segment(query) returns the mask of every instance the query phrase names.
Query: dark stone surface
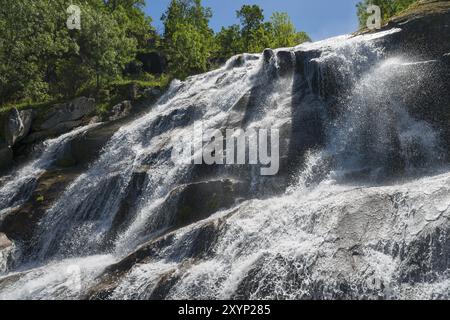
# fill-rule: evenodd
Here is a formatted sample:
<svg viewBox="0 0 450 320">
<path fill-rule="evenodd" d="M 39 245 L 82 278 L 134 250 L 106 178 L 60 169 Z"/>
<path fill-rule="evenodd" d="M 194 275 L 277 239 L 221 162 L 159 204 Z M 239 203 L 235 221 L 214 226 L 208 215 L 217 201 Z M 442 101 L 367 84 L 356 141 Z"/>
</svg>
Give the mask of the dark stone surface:
<svg viewBox="0 0 450 320">
<path fill-rule="evenodd" d="M 12 165 L 13 163 L 13 152 L 10 147 L 9 148 L 6 144 L 2 144 L 1 140 L 0 143 L 0 172 L 8 170 Z"/>
<path fill-rule="evenodd" d="M 4 121 L 3 131 L 3 135 L 8 145 L 12 146 L 21 141 L 25 137 L 27 136 L 30 131 L 33 119 L 33 114 L 32 110 L 22 110 L 20 111 L 13 107 L 6 116 L 6 118 Z"/>
</svg>

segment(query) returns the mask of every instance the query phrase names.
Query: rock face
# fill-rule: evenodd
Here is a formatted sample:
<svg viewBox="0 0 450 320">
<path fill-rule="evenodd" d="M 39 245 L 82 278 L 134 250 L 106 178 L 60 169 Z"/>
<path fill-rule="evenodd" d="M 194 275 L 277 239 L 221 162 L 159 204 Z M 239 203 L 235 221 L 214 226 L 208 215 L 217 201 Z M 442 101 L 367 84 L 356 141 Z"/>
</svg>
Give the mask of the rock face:
<svg viewBox="0 0 450 320">
<path fill-rule="evenodd" d="M 72 127 L 80 120 L 84 117 L 90 115 L 95 112 L 95 100 L 90 98 L 83 97 L 79 97 L 65 104 L 60 105 L 56 105 L 53 109 L 41 123 L 32 127 L 36 131 L 43 131 L 52 129 L 57 127 L 66 125 Z"/>
<path fill-rule="evenodd" d="M 3 144 L 0 140 L 0 171 L 9 168 L 12 163 L 13 159 L 13 153 L 10 147 L 4 143 Z"/>
<path fill-rule="evenodd" d="M 25 110 L 19 111 L 15 108 L 12 108 L 6 117 L 3 130 L 6 141 L 9 146 L 12 146 L 28 135 L 30 131 L 31 126 L 33 118 L 33 114 L 32 110 Z"/>
<path fill-rule="evenodd" d="M 63 192 L 65 187 L 78 176 L 79 172 L 72 170 L 67 170 L 55 169 L 44 174 L 35 181 L 35 186 L 28 201 L 26 201 L 20 206 L 2 214 L 0 217 L 0 234 L 7 235 L 10 239 L 22 243 L 23 249 L 26 252 L 34 233 L 38 227 L 38 222 L 54 202 L 57 197 Z"/>
<path fill-rule="evenodd" d="M 72 165 L 83 166 L 87 166 L 98 157 L 99 154 L 108 141 L 121 124 L 103 124 L 76 137 L 67 144 L 63 153 L 62 159 L 68 160 Z"/>
<path fill-rule="evenodd" d="M 8 239 L 4 233 L 0 233 L 0 251 L 1 251 L 8 248 L 12 245 L 12 242 Z"/>
<path fill-rule="evenodd" d="M 91 98 L 79 97 L 67 103 L 55 105 L 46 113 L 44 117 L 32 122 L 30 134 L 24 138 L 23 142 L 28 144 L 65 133 L 85 123 L 87 118 L 95 113 L 96 109 L 95 100 Z"/>
<path fill-rule="evenodd" d="M 229 180 L 219 180 L 215 181 L 209 181 L 189 184 L 176 189 L 172 191 L 167 201 L 168 206 L 164 211 L 172 212 L 173 216 L 172 225 L 177 228 L 185 226 L 208 217 L 219 210 L 229 208 L 233 205 L 237 204 L 239 198 L 244 199 L 247 195 L 249 186 L 241 182 Z"/>
<path fill-rule="evenodd" d="M 130 101 L 124 101 L 112 107 L 109 113 L 108 114 L 108 119 L 109 121 L 113 121 L 124 118 L 124 117 L 128 116 L 131 112 L 133 107 Z"/>
<path fill-rule="evenodd" d="M 12 275 L 0 278 L 0 297 L 40 298 L 145 299 L 370 299 L 449 298 L 450 173 L 443 152 L 448 146 L 446 137 L 449 125 L 448 63 L 449 43 L 442 32 L 449 25 L 450 4 L 438 13 L 410 15 L 390 23 L 392 28 L 365 36 L 345 36 L 316 43 L 275 50 L 267 49 L 260 55 L 242 55 L 229 61 L 224 68 L 173 83 L 157 106 L 136 117 L 136 121 L 121 126 L 121 120 L 111 123 L 121 129 L 116 131 L 102 125 L 78 135 L 52 149 L 60 158 L 35 179 L 30 198 L 24 202 L 10 201 L 11 195 L 1 198 L 0 230 L 20 248 L 10 265 Z M 277 176 L 261 176 L 261 164 L 193 164 L 188 154 L 173 159 L 179 137 L 185 145 L 200 140 L 192 136 L 200 119 L 204 129 L 214 129 L 214 142 L 229 142 L 218 134 L 229 129 L 279 129 L 279 143 L 270 148 L 275 153 L 279 146 L 280 171 Z M 77 292 L 49 274 L 62 274 L 74 260 L 80 265 L 85 286 Z M 30 280 L 38 284 L 30 291 L 21 290 Z M 39 268 L 19 272 L 30 263 L 38 264 Z M 231 154 L 233 149 L 218 150 L 213 155 Z M 127 107 L 117 106 L 117 117 Z M 78 168 L 71 178 L 69 171 Z M 252 143 L 240 142 L 245 148 Z"/>
</svg>

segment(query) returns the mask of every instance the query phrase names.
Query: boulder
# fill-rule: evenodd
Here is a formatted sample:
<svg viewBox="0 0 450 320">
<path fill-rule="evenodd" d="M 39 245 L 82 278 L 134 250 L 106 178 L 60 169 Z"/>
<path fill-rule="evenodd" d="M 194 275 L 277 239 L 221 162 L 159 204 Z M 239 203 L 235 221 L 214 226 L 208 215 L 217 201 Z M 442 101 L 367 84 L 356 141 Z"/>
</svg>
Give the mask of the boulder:
<svg viewBox="0 0 450 320">
<path fill-rule="evenodd" d="M 265 63 L 269 63 L 270 61 L 274 56 L 274 52 L 273 50 L 268 48 L 263 51 L 263 55 L 264 61 Z"/>
<path fill-rule="evenodd" d="M 229 208 L 247 197 L 249 187 L 246 182 L 236 181 L 228 179 L 222 179 L 188 184 L 177 188 L 172 191 L 167 201 L 168 206 L 168 210 L 164 209 L 165 212 L 173 212 L 173 226 L 177 228 L 183 227 L 192 223 L 206 218 L 221 209 Z"/>
<path fill-rule="evenodd" d="M 125 117 L 129 115 L 130 114 L 133 107 L 130 101 L 124 101 L 112 107 L 109 113 L 108 114 L 108 120 L 111 121 L 117 120 Z"/>
<path fill-rule="evenodd" d="M 33 118 L 33 114 L 32 110 L 24 110 L 20 111 L 14 108 L 9 111 L 6 117 L 3 130 L 6 142 L 9 146 L 12 146 L 27 136 L 30 130 Z"/>
<path fill-rule="evenodd" d="M 8 248 L 12 246 L 12 243 L 4 233 L 0 233 L 0 251 L 1 251 Z"/>
<path fill-rule="evenodd" d="M 33 128 L 36 131 L 44 131 L 52 129 L 64 123 L 75 124 L 75 126 L 78 126 L 77 121 L 83 118 L 92 114 L 96 111 L 95 99 L 83 97 L 79 97 L 67 103 L 55 105 L 50 112 L 41 123 Z M 68 129 L 74 128 L 71 124 Z"/>
<path fill-rule="evenodd" d="M 295 53 L 291 51 L 278 51 L 276 55 L 277 57 L 278 64 L 279 70 L 279 75 L 282 76 L 294 71 L 294 69 Z"/>
<path fill-rule="evenodd" d="M 27 136 L 24 140 L 25 143 L 31 143 L 60 135 L 70 131 L 75 128 L 81 126 L 83 122 L 82 120 L 76 120 L 74 121 L 62 122 L 47 130 L 40 131 L 34 132 Z"/>
<path fill-rule="evenodd" d="M 146 98 L 152 98 L 150 99 L 158 98 L 160 95 L 161 97 L 162 91 L 157 87 L 153 87 L 155 88 L 148 88 L 143 91 L 143 96 Z"/>
<path fill-rule="evenodd" d="M 82 134 L 78 135 L 68 142 L 63 153 L 60 154 L 62 162 L 58 161 L 60 166 L 62 163 L 71 164 L 75 164 L 79 166 L 85 166 L 96 160 L 103 147 L 104 147 L 111 137 L 120 127 L 122 123 L 115 122 L 108 124 L 109 123 L 101 124 L 88 130 Z M 67 165 L 63 165 L 64 168 Z"/>
</svg>

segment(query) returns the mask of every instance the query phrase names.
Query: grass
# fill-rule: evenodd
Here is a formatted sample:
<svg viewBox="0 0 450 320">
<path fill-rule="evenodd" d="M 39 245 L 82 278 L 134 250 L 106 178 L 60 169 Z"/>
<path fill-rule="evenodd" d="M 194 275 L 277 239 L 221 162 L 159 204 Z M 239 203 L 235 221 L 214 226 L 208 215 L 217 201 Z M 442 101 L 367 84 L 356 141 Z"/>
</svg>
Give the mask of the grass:
<svg viewBox="0 0 450 320">
<path fill-rule="evenodd" d="M 16 108 L 19 110 L 32 109 L 38 111 L 47 111 L 54 105 L 58 103 L 58 101 L 54 100 L 48 100 L 50 101 L 38 102 L 24 102 L 17 104 L 11 104 L 3 106 L 0 107 L 0 117 L 6 115 L 12 108 Z"/>
<path fill-rule="evenodd" d="M 110 87 L 124 86 L 134 84 L 141 88 L 150 88 L 155 87 L 166 88 L 170 81 L 170 77 L 169 76 L 164 74 L 158 77 L 149 74 L 145 74 L 141 79 L 127 79 L 117 80 L 110 83 L 109 86 Z"/>
</svg>

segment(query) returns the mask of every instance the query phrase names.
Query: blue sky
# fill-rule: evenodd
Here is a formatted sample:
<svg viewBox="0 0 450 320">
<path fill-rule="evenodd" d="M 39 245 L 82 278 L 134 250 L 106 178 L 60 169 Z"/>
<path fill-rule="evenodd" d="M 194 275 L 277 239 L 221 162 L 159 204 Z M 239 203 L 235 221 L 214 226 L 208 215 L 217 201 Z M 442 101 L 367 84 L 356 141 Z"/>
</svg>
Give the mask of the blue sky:
<svg viewBox="0 0 450 320">
<path fill-rule="evenodd" d="M 227 26 L 238 22 L 235 16 L 235 11 L 239 9 L 243 4 L 258 4 L 264 11 L 266 18 L 269 18 L 272 12 L 277 11 L 281 11 L 288 12 L 292 19 L 298 30 L 305 31 L 311 36 L 313 40 L 319 40 L 338 35 L 352 32 L 356 30 L 358 26 L 355 7 L 359 0 L 202 0 L 203 5 L 212 8 L 213 12 L 213 17 L 210 23 L 211 27 L 216 31 L 220 30 L 220 26 Z M 163 32 L 163 27 L 161 23 L 160 18 L 170 2 L 170 0 L 146 0 L 146 11 L 153 19 L 153 24 L 159 31 Z"/>
</svg>

